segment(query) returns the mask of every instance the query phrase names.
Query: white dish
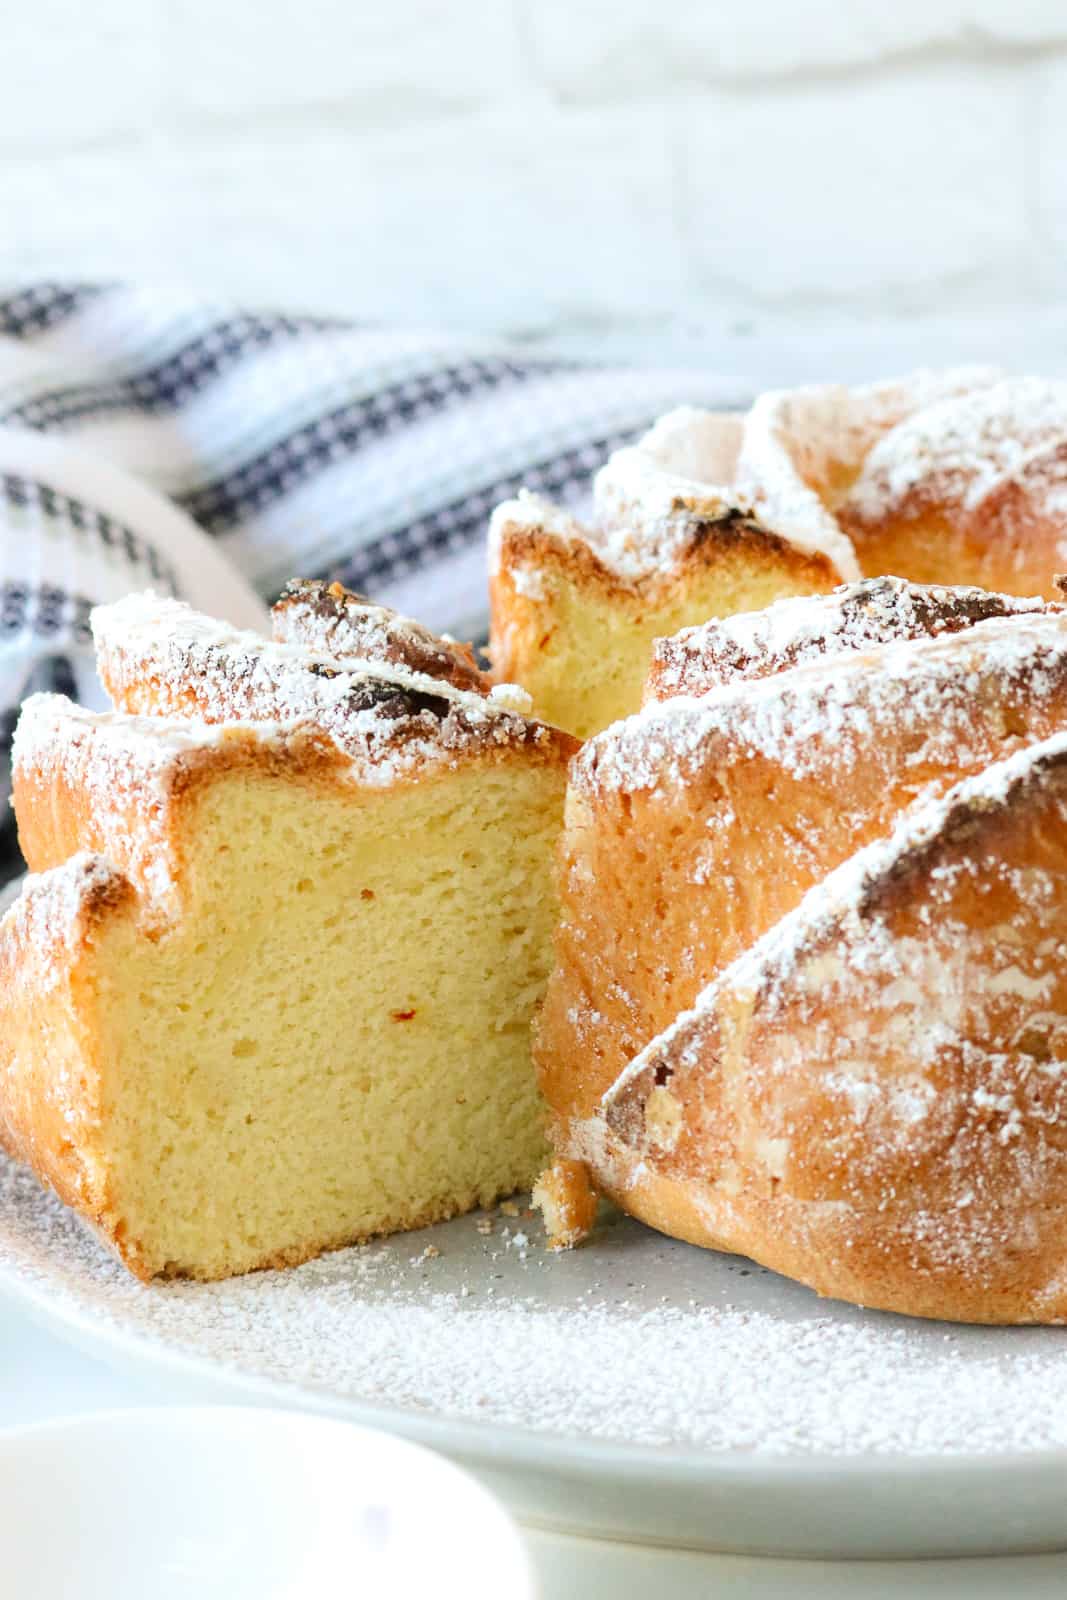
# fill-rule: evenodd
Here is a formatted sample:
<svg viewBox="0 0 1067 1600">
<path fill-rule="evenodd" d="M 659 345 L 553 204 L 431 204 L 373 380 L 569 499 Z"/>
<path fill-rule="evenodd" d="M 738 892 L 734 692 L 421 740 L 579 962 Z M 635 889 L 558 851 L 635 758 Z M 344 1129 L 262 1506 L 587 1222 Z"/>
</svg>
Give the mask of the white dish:
<svg viewBox="0 0 1067 1600">
<path fill-rule="evenodd" d="M 444 1600 L 497 1600 L 501 1594 L 532 1600 L 532 1578 L 518 1532 L 490 1495 L 448 1462 L 403 1440 L 301 1412 L 219 1407 L 177 1408 L 120 1411 L 9 1430 L 0 1435 L 0 1546 L 3 1550 L 4 1593 L 14 1600 L 143 1600 L 178 1600 L 194 1593 L 202 1600 L 306 1600 L 309 1596 L 434 1595 Z"/>
<path fill-rule="evenodd" d="M 24 1169 L 0 1163 L 0 1281 L 63 1335 L 120 1363 L 159 1363 L 189 1393 L 296 1405 L 380 1426 L 434 1446 L 470 1467 L 526 1521 L 564 1531 L 739 1552 L 847 1557 L 987 1554 L 1067 1548 L 1067 1330 L 957 1328 L 902 1319 L 827 1302 L 742 1260 L 690 1249 L 620 1219 L 582 1249 L 558 1258 L 545 1254 L 533 1219 L 495 1215 L 488 1237 L 475 1217 L 328 1257 L 291 1272 L 258 1274 L 216 1285 L 139 1285 Z"/>
</svg>

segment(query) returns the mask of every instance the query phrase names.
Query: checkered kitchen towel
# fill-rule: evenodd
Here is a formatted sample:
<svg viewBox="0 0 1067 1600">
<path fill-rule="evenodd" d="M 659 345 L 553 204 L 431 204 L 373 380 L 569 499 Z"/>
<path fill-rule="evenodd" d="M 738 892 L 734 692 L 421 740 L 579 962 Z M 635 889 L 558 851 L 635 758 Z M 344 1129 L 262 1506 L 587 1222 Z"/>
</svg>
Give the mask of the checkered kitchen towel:
<svg viewBox="0 0 1067 1600">
<path fill-rule="evenodd" d="M 486 608 L 484 541 L 489 510 L 524 483 L 566 503 L 581 503 L 591 473 L 608 451 L 642 430 L 663 410 L 684 401 L 726 408 L 749 404 L 748 385 L 697 371 L 640 371 L 547 359 L 498 342 L 377 328 L 331 318 L 252 312 L 160 290 L 41 282 L 0 297 L 0 877 L 16 863 L 7 802 L 7 751 L 19 701 L 32 689 L 57 686 L 91 704 L 100 703 L 86 625 L 91 606 L 134 589 L 155 588 L 244 626 L 265 626 L 265 606 L 290 576 L 329 576 L 463 637 L 484 635 Z"/>
</svg>

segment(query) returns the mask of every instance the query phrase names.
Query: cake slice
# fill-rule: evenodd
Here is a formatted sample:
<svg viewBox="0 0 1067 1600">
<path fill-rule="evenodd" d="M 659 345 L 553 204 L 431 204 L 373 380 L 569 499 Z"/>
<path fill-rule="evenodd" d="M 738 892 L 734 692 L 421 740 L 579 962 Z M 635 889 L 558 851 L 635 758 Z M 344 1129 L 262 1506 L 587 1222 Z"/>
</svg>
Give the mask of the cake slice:
<svg viewBox="0 0 1067 1600">
<path fill-rule="evenodd" d="M 491 697 L 388 662 L 339 658 L 238 633 L 177 605 L 142 596 L 97 615 L 102 670 L 120 702 L 151 712 L 92 714 L 52 695 L 27 701 L 15 739 L 14 784 L 21 843 L 34 875 L 0 927 L 0 1139 L 86 1217 L 137 1275 L 212 1278 L 293 1261 L 385 1231 L 421 1226 L 530 1184 L 543 1161 L 543 1114 L 530 1066 L 529 1023 L 547 978 L 555 906 L 550 873 L 572 740 Z"/>
<path fill-rule="evenodd" d="M 523 493 L 495 509 L 490 530 L 491 655 L 495 674 L 529 689 L 537 713 L 585 738 L 638 708 L 654 640 L 711 617 L 761 608 L 784 596 L 830 591 L 846 574 L 822 550 L 800 547 L 778 536 L 755 512 L 710 492 L 657 502 L 648 516 L 617 524 L 612 520 L 585 525 L 535 496 Z"/>
</svg>

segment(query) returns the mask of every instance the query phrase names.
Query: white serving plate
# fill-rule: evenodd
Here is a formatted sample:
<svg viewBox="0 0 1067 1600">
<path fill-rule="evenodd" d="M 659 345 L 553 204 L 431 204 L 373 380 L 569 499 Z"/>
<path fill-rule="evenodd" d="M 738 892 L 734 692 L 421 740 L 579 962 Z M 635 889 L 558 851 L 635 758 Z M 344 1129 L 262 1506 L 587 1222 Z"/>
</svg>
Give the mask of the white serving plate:
<svg viewBox="0 0 1067 1600">
<path fill-rule="evenodd" d="M 827 1302 L 745 1261 L 676 1244 L 624 1219 L 608 1222 L 588 1245 L 563 1257 L 546 1254 L 534 1219 L 495 1214 L 487 1236 L 474 1216 L 282 1272 L 257 1274 L 216 1285 L 139 1285 L 25 1170 L 0 1160 L 0 1282 L 60 1334 L 123 1366 L 156 1364 L 189 1395 L 297 1406 L 374 1425 L 431 1445 L 472 1469 L 528 1523 L 570 1532 L 743 1553 L 848 1557 L 982 1554 L 1067 1549 L 1067 1330 L 963 1328 L 913 1321 Z"/>
</svg>

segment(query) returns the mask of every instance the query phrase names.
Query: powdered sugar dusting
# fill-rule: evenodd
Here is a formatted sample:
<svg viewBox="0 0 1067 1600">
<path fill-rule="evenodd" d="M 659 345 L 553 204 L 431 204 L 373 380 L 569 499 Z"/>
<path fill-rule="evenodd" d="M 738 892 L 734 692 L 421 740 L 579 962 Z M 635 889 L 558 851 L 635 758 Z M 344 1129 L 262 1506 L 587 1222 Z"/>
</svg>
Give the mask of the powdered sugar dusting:
<svg viewBox="0 0 1067 1600">
<path fill-rule="evenodd" d="M 126 886 L 122 876 L 104 857 L 82 850 L 48 872 L 27 875 L 18 886 L 18 892 L 2 910 L 0 925 L 12 949 L 62 952 L 74 950 L 83 934 L 83 920 L 88 907 L 102 895 L 122 893 Z M 37 981 L 53 989 L 64 970 L 63 962 L 56 959 L 39 971 Z"/>
<path fill-rule="evenodd" d="M 866 457 L 882 437 L 911 416 L 950 397 L 965 396 L 988 387 L 999 375 L 992 368 L 964 367 L 941 372 L 921 370 L 907 377 L 855 389 L 837 385 L 817 386 L 768 393 L 757 400 L 747 419 L 737 470 L 737 486 L 749 495 L 772 527 L 792 538 L 823 540 L 847 580 L 859 577 L 859 570 L 851 543 L 837 522 L 834 510 L 842 484 L 848 485 L 862 469 Z"/>
<path fill-rule="evenodd" d="M 36 693 L 25 699 L 13 739 L 13 765 L 26 769 L 41 764 L 66 732 L 75 738 L 80 730 L 93 729 L 106 730 L 110 744 L 127 755 L 132 765 L 162 772 L 178 757 L 221 745 L 230 735 L 228 728 L 195 719 L 141 717 L 125 713 L 89 711 L 59 694 Z M 262 739 L 283 736 L 283 723 L 231 724 L 255 730 Z"/>
<path fill-rule="evenodd" d="M 683 407 L 666 415 L 633 447 L 615 453 L 597 476 L 594 492 L 603 524 L 630 530 L 637 550 L 661 550 L 661 558 L 677 559 L 683 545 L 685 524 L 722 516 L 730 510 L 749 516 L 803 552 L 828 557 L 843 581 L 861 577 L 856 554 L 834 511 L 838 482 L 852 479 L 877 441 L 902 420 L 945 399 L 983 390 L 999 376 L 992 368 L 965 367 L 941 372 L 922 370 L 902 379 L 854 389 L 833 385 L 769 392 L 759 397 L 744 419 Z"/>
<path fill-rule="evenodd" d="M 624 475 L 625 490 L 611 476 L 619 459 L 637 453 L 636 448 L 612 457 L 596 479 L 596 519 L 585 522 L 540 497 L 522 489 L 516 498 L 498 505 L 490 521 L 490 571 L 500 570 L 508 535 L 536 534 L 541 541 L 547 537 L 563 548 L 585 546 L 608 572 L 625 583 L 636 584 L 680 565 L 693 544 L 703 524 L 747 514 L 734 495 L 705 486 L 666 483 L 657 469 L 642 467 L 633 484 Z M 526 598 L 539 601 L 546 597 L 542 551 L 535 546 L 524 547 L 521 540 L 509 550 L 506 564 L 515 589 Z"/>
<path fill-rule="evenodd" d="M 1057 386 L 1034 380 L 1005 380 L 995 368 L 970 366 L 940 371 L 921 370 L 906 377 L 864 387 L 825 385 L 764 393 L 743 418 L 683 406 L 663 416 L 638 442 L 613 453 L 594 479 L 595 520 L 587 526 L 535 497 L 523 496 L 498 509 L 490 528 L 490 561 L 494 571 L 500 564 L 502 534 L 507 527 L 538 529 L 565 542 L 583 541 L 616 576 L 633 583 L 662 570 L 683 565 L 698 529 L 716 521 L 742 519 L 789 542 L 797 551 L 826 558 L 842 581 L 857 581 L 861 571 L 847 525 L 864 510 L 881 513 L 933 464 L 937 485 L 952 492 L 945 464 L 971 475 L 975 494 L 1031 461 L 1031 477 L 1050 494 L 1063 484 L 1064 470 L 1041 450 L 1064 439 L 1066 417 Z M 533 551 L 515 565 L 536 574 L 537 554 Z"/>
<path fill-rule="evenodd" d="M 272 610 L 272 631 L 275 642 L 292 644 L 326 658 L 354 659 L 355 663 L 372 660 L 451 682 L 455 686 L 482 695 L 489 693 L 490 679 L 478 669 L 469 647 L 436 635 L 418 621 L 377 605 L 333 582 L 292 580 Z"/>
<path fill-rule="evenodd" d="M 609 1223 L 582 1249 L 562 1257 L 543 1252 L 539 1224 L 498 1220 L 486 1235 L 471 1217 L 392 1242 L 338 1253 L 289 1272 L 260 1274 L 215 1285 L 138 1285 L 27 1172 L 0 1159 L 0 1268 L 10 1283 L 47 1298 L 52 1312 L 200 1359 L 215 1368 L 292 1385 L 305 1395 L 411 1415 L 517 1428 L 569 1440 L 658 1447 L 686 1454 L 785 1457 L 995 1453 L 1067 1447 L 1067 1400 L 1062 1333 L 1033 1330 L 996 1331 L 913 1324 L 826 1303 L 749 1263 L 672 1243 L 627 1221 Z M 530 1248 L 508 1248 L 508 1227 L 531 1236 Z"/>
<path fill-rule="evenodd" d="M 84 792 L 89 802 L 88 815 L 101 840 L 108 840 L 108 856 L 146 893 L 155 912 L 174 910 L 176 872 L 166 806 L 175 783 L 190 763 L 201 760 L 234 739 L 249 739 L 266 748 L 284 749 L 290 740 L 306 737 L 309 730 L 300 724 L 232 722 L 216 726 L 200 721 L 89 712 L 60 695 L 37 694 L 24 701 L 13 742 L 12 765 L 20 780 L 48 782 L 57 767 Z"/>
<path fill-rule="evenodd" d="M 615 451 L 594 478 L 593 494 L 598 519 L 587 536 L 607 565 L 624 576 L 640 577 L 665 565 L 677 565 L 692 543 L 696 526 L 739 516 L 754 518 L 753 502 L 735 489 L 734 474 L 743 425 L 740 418 L 684 406 L 663 416 L 635 445 Z"/>
<path fill-rule="evenodd" d="M 709 985 L 691 1010 L 687 1011 L 626 1070 L 626 1078 L 637 1075 L 646 1057 L 663 1054 L 711 1009 L 724 989 L 769 995 L 785 993 L 789 986 L 805 980 L 801 968 L 804 951 L 815 947 L 828 928 L 857 914 L 870 891 L 890 878 L 903 861 L 943 834 L 950 820 L 1004 805 L 1024 781 L 1040 780 L 1044 771 L 1067 763 L 1067 732 L 1063 732 L 1018 751 L 961 782 L 940 797 L 921 797 L 896 823 L 890 835 L 858 851 L 806 894 L 799 904 Z M 920 982 L 910 994 L 898 996 L 903 1007 L 917 996 L 933 1004 L 937 1017 L 922 1019 L 936 1032 L 952 1023 L 945 1011 L 953 991 L 945 983 Z M 987 987 L 993 999 L 1010 992 L 1032 999 L 1043 997 L 1051 980 L 1034 983 L 1012 963 Z M 806 980 L 823 989 L 840 974 L 824 965 Z M 1036 899 L 1042 886 L 1031 882 L 1028 895 Z M 871 938 L 876 937 L 879 929 L 872 925 Z"/>
<path fill-rule="evenodd" d="M 980 715 L 990 715 L 990 705 L 1026 691 L 1036 705 L 1060 691 L 1067 668 L 1067 613 L 998 616 L 952 636 L 891 643 L 867 654 L 832 658 L 756 681 L 739 683 L 698 697 L 682 696 L 651 704 L 587 742 L 572 768 L 575 787 L 637 790 L 683 781 L 704 762 L 715 739 L 731 740 L 740 752 L 759 753 L 802 778 L 825 760 L 829 749 L 840 766 L 877 757 L 881 736 L 915 735 L 915 762 L 937 748 L 947 757 L 957 751 L 960 767 L 972 761 Z"/>
<path fill-rule="evenodd" d="M 1063 1267 L 1061 1211 L 1067 1170 L 1056 1132 L 1067 1116 L 1067 993 L 1061 983 L 1067 952 L 1062 913 L 1067 873 L 1053 842 L 1067 825 L 1067 732 L 1058 732 L 961 781 L 942 798 L 921 797 L 899 817 L 889 837 L 866 846 L 810 889 L 798 905 L 714 978 L 697 1000 L 628 1064 L 602 1099 L 606 1154 L 592 1168 L 615 1192 L 636 1158 L 692 1185 L 712 1238 L 752 1239 L 738 1223 L 774 1178 L 778 1211 L 756 1233 L 762 1259 L 781 1262 L 772 1242 L 790 1238 L 798 1278 L 876 1303 L 1014 1320 L 1064 1320 L 1055 1282 Z M 881 1289 L 872 1260 L 888 1259 L 897 1281 Z M 655 1097 L 666 1097 L 674 1111 L 667 1138 Z M 854 1280 L 840 1261 L 849 1254 L 868 1263 Z M 1019 832 L 1005 836 L 1002 820 L 1013 819 Z M 702 1122 L 705 1095 L 716 1109 Z"/>
<path fill-rule="evenodd" d="M 194 612 L 182 602 L 138 594 L 94 611 L 92 620 L 101 674 L 113 698 L 124 708 L 177 715 L 189 713 L 213 725 L 247 720 L 289 725 L 306 724 L 322 730 L 359 767 L 362 782 L 388 784 L 426 765 L 449 765 L 476 751 L 517 746 L 550 748 L 556 737 L 551 730 L 518 714 L 496 700 L 391 661 L 335 657 L 239 631 Z"/>
<path fill-rule="evenodd" d="M 490 517 L 488 541 L 488 561 L 490 573 L 496 572 L 501 566 L 503 540 L 509 531 L 547 533 L 565 544 L 577 541 L 588 541 L 591 530 L 570 513 L 541 496 L 523 488 L 516 497 L 498 504 Z M 530 590 L 530 598 L 541 598 L 535 588 Z M 536 580 L 531 576 L 529 582 L 535 586 Z"/>
<path fill-rule="evenodd" d="M 970 512 L 1001 484 L 1015 480 L 1037 496 L 1042 515 L 1056 515 L 1057 499 L 1067 485 L 1067 384 L 1030 378 L 1009 380 L 948 398 L 920 409 L 877 442 L 864 462 L 862 473 L 842 505 L 842 513 L 860 523 L 873 523 L 899 512 L 903 504 L 918 494 L 926 501 L 940 500 Z"/>
<path fill-rule="evenodd" d="M 832 594 L 783 599 L 758 612 L 736 614 L 688 628 L 655 643 L 651 676 L 645 690 L 647 698 L 661 700 L 680 694 L 699 695 L 744 679 L 757 679 L 829 656 L 871 649 L 895 639 L 914 639 L 959 631 L 994 616 L 1042 612 L 1050 609 L 1042 599 L 1021 599 L 974 588 L 913 584 L 899 578 L 881 577 L 837 588 Z"/>
</svg>

